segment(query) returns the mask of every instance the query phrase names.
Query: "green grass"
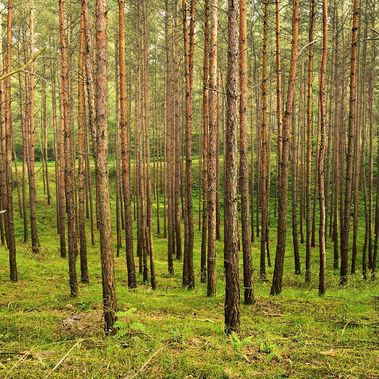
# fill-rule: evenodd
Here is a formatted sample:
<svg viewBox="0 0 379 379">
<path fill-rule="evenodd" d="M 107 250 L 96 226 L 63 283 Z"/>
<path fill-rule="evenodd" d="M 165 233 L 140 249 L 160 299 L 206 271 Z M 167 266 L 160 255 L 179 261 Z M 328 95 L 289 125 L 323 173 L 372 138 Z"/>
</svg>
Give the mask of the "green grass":
<svg viewBox="0 0 379 379">
<path fill-rule="evenodd" d="M 189 291 L 181 287 L 181 262 L 175 262 L 175 276 L 167 275 L 167 241 L 155 235 L 155 250 L 158 287 L 156 292 L 142 285 L 142 277 L 138 275 L 139 287 L 134 291 L 127 290 L 125 257 L 115 258 L 119 320 L 119 333 L 112 337 L 104 337 L 102 329 L 101 274 L 98 245 L 89 249 L 90 285 L 79 284 L 79 297 L 73 299 L 69 297 L 67 262 L 59 257 L 59 241 L 55 228 L 54 204 L 49 208 L 42 193 L 42 183 L 38 181 L 38 224 L 42 250 L 40 256 L 32 255 L 29 244 L 22 244 L 22 222 L 16 214 L 19 283 L 11 283 L 8 279 L 8 261 L 6 248 L 0 246 L 0 378 L 41 378 L 49 376 L 55 378 L 120 378 L 136 376 L 142 378 L 379 378 L 378 349 L 379 314 L 372 297 L 379 294 L 378 281 L 362 281 L 360 274 L 350 276 L 348 285 L 341 289 L 338 285 L 338 274 L 332 270 L 332 245 L 328 246 L 327 294 L 320 299 L 317 290 L 318 249 L 313 250 L 313 280 L 310 286 L 304 286 L 304 275 L 295 277 L 290 232 L 285 263 L 284 292 L 276 297 L 269 296 L 270 282 L 260 282 L 255 271 L 255 293 L 258 302 L 252 306 L 241 305 L 241 335 L 228 337 L 223 332 L 223 315 L 224 283 L 222 259 L 218 259 L 218 289 L 215 298 L 206 297 L 206 286 L 199 282 L 200 236 L 196 226 L 194 251 L 197 283 L 195 290 Z M 259 242 L 253 244 L 254 267 L 259 267 Z M 271 229 L 271 252 L 275 251 L 276 229 Z M 217 257 L 222 257 L 223 244 L 217 242 Z M 273 268 L 269 268 L 267 277 L 271 280 Z M 304 262 L 304 247 L 301 246 L 302 266 Z"/>
</svg>

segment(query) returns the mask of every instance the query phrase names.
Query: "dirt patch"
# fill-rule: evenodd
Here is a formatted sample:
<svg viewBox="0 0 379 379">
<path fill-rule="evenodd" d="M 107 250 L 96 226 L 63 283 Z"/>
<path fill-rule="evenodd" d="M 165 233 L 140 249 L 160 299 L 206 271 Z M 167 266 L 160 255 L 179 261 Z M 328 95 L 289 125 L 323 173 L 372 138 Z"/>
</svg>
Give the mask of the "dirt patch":
<svg viewBox="0 0 379 379">
<path fill-rule="evenodd" d="M 93 311 L 82 313 L 76 313 L 66 314 L 65 316 L 61 321 L 57 328 L 57 333 L 61 335 L 69 335 L 75 337 L 84 337 L 97 336 L 101 335 L 103 331 L 101 327 L 102 323 L 102 318 L 103 316 L 101 310 L 93 310 Z"/>
<path fill-rule="evenodd" d="M 256 302 L 254 306 L 257 312 L 258 313 L 269 316 L 274 317 L 280 317 L 284 312 L 284 308 L 281 304 L 269 299 L 263 299 L 258 299 Z"/>
</svg>

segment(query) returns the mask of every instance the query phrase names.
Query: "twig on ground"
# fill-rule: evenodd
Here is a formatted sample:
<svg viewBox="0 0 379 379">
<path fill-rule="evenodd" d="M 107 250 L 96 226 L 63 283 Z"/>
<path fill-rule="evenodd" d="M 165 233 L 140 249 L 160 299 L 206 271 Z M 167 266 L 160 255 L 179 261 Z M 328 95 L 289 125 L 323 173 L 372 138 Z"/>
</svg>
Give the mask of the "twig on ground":
<svg viewBox="0 0 379 379">
<path fill-rule="evenodd" d="M 149 358 L 141 367 L 136 373 L 129 377 L 128 375 L 126 378 L 127 379 L 133 379 L 139 375 L 147 366 L 151 361 L 159 352 L 163 350 L 165 346 L 163 346 L 154 352 Z"/>
<path fill-rule="evenodd" d="M 46 376 L 47 379 L 59 366 L 60 366 L 69 355 L 82 341 L 83 340 L 79 340 L 72 346 L 70 350 L 68 350 L 66 354 L 62 357 L 54 367 Z"/>
</svg>

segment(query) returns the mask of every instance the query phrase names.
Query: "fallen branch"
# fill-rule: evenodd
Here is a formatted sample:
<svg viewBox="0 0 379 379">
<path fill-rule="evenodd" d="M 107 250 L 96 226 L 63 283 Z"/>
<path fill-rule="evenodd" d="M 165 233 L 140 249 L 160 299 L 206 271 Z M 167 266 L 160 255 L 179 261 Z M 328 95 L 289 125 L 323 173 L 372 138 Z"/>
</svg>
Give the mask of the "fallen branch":
<svg viewBox="0 0 379 379">
<path fill-rule="evenodd" d="M 151 361 L 159 352 L 163 350 L 165 346 L 162 347 L 154 352 L 150 357 L 141 367 L 135 374 L 130 377 L 126 377 L 126 379 L 133 379 L 139 375 L 147 366 Z"/>
<path fill-rule="evenodd" d="M 25 352 L 14 364 L 6 374 L 4 379 L 8 379 L 13 371 L 18 365 L 20 363 L 28 357 L 33 349 L 30 350 Z"/>
<path fill-rule="evenodd" d="M 81 340 L 80 340 L 76 342 L 71 348 L 58 362 L 54 367 L 46 376 L 47 379 L 59 366 L 60 366 L 69 355 L 76 347 L 77 346 L 83 341 Z"/>
</svg>

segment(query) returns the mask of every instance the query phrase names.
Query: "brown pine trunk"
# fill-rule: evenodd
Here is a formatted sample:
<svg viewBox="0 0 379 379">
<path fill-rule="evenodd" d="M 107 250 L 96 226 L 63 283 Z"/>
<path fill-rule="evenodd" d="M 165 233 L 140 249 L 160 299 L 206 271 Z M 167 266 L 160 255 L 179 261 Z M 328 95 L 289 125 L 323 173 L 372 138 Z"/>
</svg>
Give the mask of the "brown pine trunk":
<svg viewBox="0 0 379 379">
<path fill-rule="evenodd" d="M 254 103 L 253 96 L 251 96 L 251 104 L 250 127 L 250 136 L 251 134 L 250 140 L 251 138 L 250 145 L 251 150 L 250 163 L 251 178 L 250 187 L 250 192 L 251 210 L 250 214 L 251 224 L 251 242 L 254 243 L 255 241 L 255 232 L 254 227 L 255 215 L 254 208 L 255 210 L 254 204 L 255 182 L 255 171 L 254 150 L 255 146 L 254 141 L 254 132 L 253 111 L 254 113 L 253 106 Z"/>
<path fill-rule="evenodd" d="M 12 169 L 12 130 L 11 107 L 11 76 L 7 76 L 5 83 L 6 88 L 5 99 L 5 117 L 4 121 L 5 125 L 5 139 L 6 161 L 6 169 L 5 171 L 7 196 L 6 207 L 6 212 L 5 216 L 7 225 L 6 227 L 7 233 L 7 244 L 9 252 L 10 278 L 11 281 L 18 281 L 16 255 L 16 247 L 13 214 L 13 197 L 12 190 L 13 192 Z M 7 45 L 5 61 L 5 70 L 8 75 L 11 71 L 11 57 L 12 35 L 12 11 L 13 7 L 12 0 L 8 0 L 7 9 Z"/>
<path fill-rule="evenodd" d="M 292 120 L 292 124 L 291 157 L 291 170 L 292 178 L 291 182 L 292 186 L 291 193 L 291 211 L 292 231 L 293 247 L 294 255 L 295 275 L 301 275 L 300 258 L 299 252 L 298 229 L 297 216 L 298 182 L 298 160 L 297 137 L 297 133 L 298 135 L 296 121 L 297 123 L 297 118 L 295 114 L 293 114 Z M 293 106 L 295 110 L 295 103 L 296 95 L 294 95 L 294 104 Z"/>
<path fill-rule="evenodd" d="M 29 68 L 29 96 L 28 98 L 29 102 L 28 111 L 29 115 L 28 134 L 29 151 L 28 152 L 28 167 L 29 189 L 30 222 L 31 229 L 32 251 L 35 253 L 39 253 L 40 244 L 39 243 L 36 218 L 36 195 L 35 172 L 35 130 L 34 107 L 34 66 L 32 63 Z M 35 48 L 34 37 L 34 0 L 29 0 L 30 22 L 30 54 L 32 54 Z"/>
<path fill-rule="evenodd" d="M 173 259 L 174 253 L 173 213 L 172 204 L 173 196 L 173 169 L 174 162 L 172 154 L 173 144 L 171 112 L 171 102 L 170 98 L 172 93 L 170 79 L 170 70 L 169 27 L 168 0 L 165 0 L 165 115 L 164 166 L 164 238 L 168 237 L 168 273 L 173 275 L 174 271 Z M 167 231 L 167 223 L 168 225 L 168 234 Z"/>
<path fill-rule="evenodd" d="M 185 65 L 185 90 L 186 94 L 185 99 L 185 186 L 184 226 L 185 233 L 184 238 L 183 276 L 183 286 L 192 289 L 195 285 L 195 281 L 193 263 L 193 247 L 194 239 L 193 220 L 192 197 L 192 108 L 192 97 L 194 53 L 194 29 L 195 1 L 191 0 L 189 12 L 190 20 L 188 29 L 187 24 L 187 8 L 186 1 L 182 0 L 183 26 L 184 43 Z"/>
<path fill-rule="evenodd" d="M 8 230 L 7 229 L 8 225 L 6 211 L 7 213 L 7 183 L 6 172 L 7 168 L 6 139 L 6 126 L 4 116 L 5 111 L 4 102 L 4 81 L 0 81 L 0 110 L 1 108 L 0 117 L 0 183 L 0 214 L 2 230 L 2 244 L 7 243 Z M 3 73 L 3 45 L 2 34 L 0 36 L 0 72 Z M 0 32 L 2 33 L 2 17 L 0 13 Z"/>
<path fill-rule="evenodd" d="M 348 280 L 348 259 L 349 241 L 350 219 L 351 198 L 352 186 L 352 180 L 354 159 L 353 154 L 353 144 L 355 137 L 356 107 L 356 91 L 357 81 L 356 77 L 357 65 L 357 51 L 358 37 L 359 15 L 359 0 L 353 0 L 353 17 L 351 55 L 350 78 L 349 124 L 348 127 L 348 141 L 346 161 L 345 192 L 342 230 L 341 235 L 341 258 L 340 281 L 340 285 L 345 285 Z"/>
<path fill-rule="evenodd" d="M 156 289 L 156 278 L 154 260 L 154 251 L 152 234 L 153 232 L 153 227 L 152 223 L 153 217 L 152 205 L 153 201 L 152 196 L 152 189 L 150 167 L 150 141 L 149 118 L 149 93 L 148 82 L 149 84 L 148 75 L 148 52 L 149 48 L 148 43 L 148 23 L 147 0 L 143 0 L 144 36 L 144 104 L 145 120 L 146 156 L 146 168 L 147 204 L 147 232 L 148 236 L 147 241 L 148 245 L 151 282 L 152 289 Z"/>
<path fill-rule="evenodd" d="M 322 51 L 319 93 L 319 100 L 321 116 L 320 129 L 320 141 L 318 161 L 318 168 L 319 172 L 318 177 L 318 185 L 320 214 L 319 231 L 319 248 L 320 256 L 319 279 L 319 295 L 325 295 L 325 281 L 326 259 L 326 221 L 325 176 L 325 160 L 326 138 L 326 129 L 327 125 L 326 112 L 326 80 L 327 60 L 328 38 L 328 25 L 327 0 L 322 0 Z"/>
<path fill-rule="evenodd" d="M 339 138 L 339 130 L 342 126 L 338 116 L 338 109 L 340 97 L 339 88 L 340 84 L 338 67 L 339 47 L 339 33 L 337 29 L 338 23 L 338 14 L 336 1 L 334 2 L 333 19 L 334 44 L 333 48 L 335 72 L 334 82 L 334 94 L 335 98 L 334 109 L 334 113 L 333 150 L 334 180 L 334 189 L 333 194 L 334 198 L 333 217 L 333 234 L 332 234 L 334 253 L 333 266 L 336 271 L 339 266 L 339 240 L 338 236 L 339 220 L 339 210 L 340 178 L 341 174 L 340 172 L 339 147 L 340 143 Z"/>
<path fill-rule="evenodd" d="M 247 88 L 247 50 L 248 46 L 247 39 L 247 5 L 246 0 L 239 0 L 240 11 L 239 32 L 239 49 L 240 65 L 239 70 L 240 78 L 240 107 L 239 111 L 240 123 L 240 164 L 239 168 L 240 172 L 241 213 L 242 233 L 243 266 L 244 298 L 245 304 L 252 304 L 254 300 L 252 277 L 251 235 L 249 217 L 250 213 L 249 200 L 249 183 L 247 129 L 247 101 L 248 97 Z"/>
<path fill-rule="evenodd" d="M 308 41 L 309 45 L 308 50 L 308 67 L 307 90 L 307 128 L 306 146 L 307 144 L 306 153 L 306 188 L 305 190 L 306 194 L 305 198 L 306 208 L 306 214 L 305 218 L 306 224 L 306 248 L 305 271 L 305 282 L 310 284 L 311 278 L 311 245 L 312 247 L 311 238 L 311 186 L 312 164 L 312 109 L 313 74 L 313 41 L 314 37 L 315 9 L 315 1 L 311 0 Z"/>
<path fill-rule="evenodd" d="M 169 146 L 168 142 L 169 122 L 169 109 L 170 105 L 169 94 L 169 56 L 168 33 L 168 25 L 169 21 L 168 10 L 168 0 L 165 0 L 164 32 L 165 36 L 165 85 L 164 89 L 165 93 L 164 104 L 164 132 L 163 161 L 161 164 L 163 167 L 163 238 L 167 238 L 167 198 L 169 191 L 169 178 L 168 173 L 169 167 L 167 159 L 168 157 L 168 150 Z M 173 269 L 172 264 L 170 264 L 170 258 L 168 255 L 168 268 L 169 274 Z"/>
<path fill-rule="evenodd" d="M 136 279 L 134 258 L 133 254 L 132 217 L 131 204 L 130 181 L 129 161 L 130 151 L 128 137 L 128 128 L 131 128 L 128 124 L 127 109 L 126 86 L 126 73 L 125 50 L 125 0 L 119 0 L 119 33 L 118 37 L 119 41 L 119 54 L 118 58 L 119 62 L 119 85 L 121 120 L 120 118 L 121 135 L 122 174 L 122 182 L 124 209 L 125 225 L 125 237 L 126 259 L 128 278 L 128 284 L 129 288 L 137 288 Z"/>
<path fill-rule="evenodd" d="M 267 169 L 268 165 L 267 160 L 267 79 L 268 81 L 267 72 L 267 54 L 268 32 L 268 3 L 266 0 L 263 5 L 264 6 L 263 25 L 263 37 L 262 60 L 262 118 L 260 138 L 261 143 L 260 146 L 260 176 L 261 220 L 261 233 L 260 256 L 260 276 L 262 280 L 266 280 L 266 265 L 265 261 L 266 257 L 266 248 L 268 225 L 268 199 L 267 176 Z"/>
<path fill-rule="evenodd" d="M 228 64 L 227 87 L 227 113 L 225 139 L 225 171 L 227 174 L 225 178 L 224 211 L 224 248 L 226 281 L 225 304 L 225 332 L 228 334 L 232 332 L 239 332 L 240 328 L 240 298 L 239 275 L 238 250 L 238 232 L 237 221 L 238 217 L 237 200 L 238 174 L 237 142 L 238 114 L 238 94 L 239 50 L 238 46 L 239 14 L 239 6 L 236 0 L 228 0 Z"/>
<path fill-rule="evenodd" d="M 77 241 L 75 213 L 75 204 L 74 193 L 75 189 L 74 178 L 74 166 L 72 161 L 71 144 L 72 140 L 71 136 L 72 132 L 70 120 L 70 102 L 67 57 L 67 51 L 65 31 L 65 0 L 59 0 L 59 16 L 61 60 L 61 89 L 62 103 L 63 119 L 64 141 L 65 172 L 64 179 L 66 202 L 67 224 L 68 247 L 69 269 L 69 277 L 70 293 L 72 297 L 76 297 L 78 289 L 76 273 Z"/>
<path fill-rule="evenodd" d="M 175 235 L 174 237 L 175 241 L 176 259 L 180 260 L 182 257 L 182 251 L 180 219 L 180 192 L 182 188 L 182 175 L 183 173 L 181 161 L 181 150 L 182 152 L 181 143 L 181 132 L 185 128 L 180 128 L 179 104 L 180 88 L 180 80 L 178 52 L 178 46 L 177 42 L 173 42 L 173 64 L 174 68 L 173 89 L 173 107 L 174 110 L 172 138 L 173 137 L 173 168 L 174 181 L 173 186 L 173 226 Z M 174 41 L 178 41 L 178 1 L 175 0 L 174 5 Z M 184 217 L 183 210 L 183 203 L 182 206 L 182 214 Z"/>
<path fill-rule="evenodd" d="M 42 146 L 41 156 L 44 166 L 42 171 L 44 172 L 46 192 L 47 198 L 47 204 L 50 205 L 51 203 L 51 199 L 49 177 L 49 170 L 48 163 L 49 159 L 48 138 L 48 132 L 47 109 L 47 100 L 46 85 L 46 81 L 42 79 L 42 94 L 41 92 L 42 100 L 42 142 L 41 146 Z M 42 74 L 46 78 L 46 62 L 43 62 L 44 65 Z"/>
<path fill-rule="evenodd" d="M 361 175 L 364 176 L 364 153 L 365 148 L 362 140 L 362 150 L 361 147 L 361 133 L 364 140 L 366 117 L 365 107 L 363 105 L 367 100 L 364 95 L 365 94 L 366 78 L 367 50 L 367 30 L 368 26 L 367 13 L 367 0 L 364 12 L 364 28 L 363 37 L 361 34 L 362 28 L 358 36 L 358 40 L 363 39 L 361 43 L 362 47 L 360 55 L 360 65 L 358 62 L 358 77 L 357 79 L 360 87 L 357 93 L 356 118 L 355 127 L 354 152 L 353 182 L 352 186 L 354 195 L 353 200 L 353 230 L 352 253 L 351 272 L 352 274 L 356 272 L 356 261 L 358 249 L 357 245 L 358 233 L 358 224 L 359 196 Z M 365 259 L 367 244 L 365 243 L 363 248 L 364 257 Z M 366 275 L 366 269 L 364 269 L 363 276 L 365 279 Z M 367 233 L 365 236 L 365 242 L 366 242 Z M 366 259 L 361 263 L 365 264 Z M 367 202 L 365 202 L 365 211 Z M 364 192 L 366 189 L 364 186 Z"/>
<path fill-rule="evenodd" d="M 207 161 L 208 155 L 208 127 L 209 129 L 208 121 L 209 117 L 208 102 L 209 97 L 208 93 L 209 79 L 209 0 L 205 0 L 204 7 L 204 48 L 203 69 L 202 118 L 202 228 L 201 253 L 200 276 L 201 283 L 205 283 L 207 279 L 207 247 L 208 207 L 208 165 Z"/>
<path fill-rule="evenodd" d="M 221 223 L 220 204 L 220 124 L 222 128 L 224 122 L 223 117 L 223 110 L 221 107 L 222 100 L 219 92 L 217 92 L 217 132 L 216 136 L 217 140 L 216 147 L 216 240 L 221 240 L 221 234 L 220 227 Z"/>
<path fill-rule="evenodd" d="M 20 118 L 21 127 L 22 143 L 22 196 L 23 230 L 23 242 L 26 243 L 28 239 L 28 227 L 27 206 L 26 191 L 27 159 L 28 146 L 27 143 L 27 127 L 26 122 L 25 109 L 27 106 L 27 91 L 22 90 L 24 85 L 27 89 L 26 74 L 25 75 L 25 82 L 23 82 L 21 72 L 18 74 L 19 86 Z M 20 44 L 18 47 L 18 58 L 21 60 Z M 23 32 L 22 39 L 25 44 L 25 37 Z"/>
<path fill-rule="evenodd" d="M 316 245 L 316 221 L 317 199 L 317 194 L 318 188 L 317 190 L 318 182 L 318 159 L 316 159 L 314 172 L 314 176 L 313 199 L 312 218 L 311 241 L 311 247 L 315 247 Z M 315 157 L 317 158 L 319 154 L 318 152 L 319 148 L 320 132 L 320 122 L 321 118 L 320 113 L 320 107 L 318 103 L 317 129 L 316 134 L 316 144 Z M 307 282 L 310 283 L 310 281 Z M 307 276 L 306 279 L 307 281 Z"/>
<path fill-rule="evenodd" d="M 279 189 L 278 194 L 278 217 L 277 240 L 277 245 L 274 272 L 271 290 L 271 295 L 279 294 L 282 290 L 284 258 L 286 245 L 286 235 L 287 225 L 286 220 L 287 216 L 288 196 L 288 167 L 290 136 L 290 123 L 293 110 L 294 94 L 296 79 L 298 55 L 299 23 L 299 0 L 293 0 L 293 16 L 292 45 L 290 71 L 287 93 L 286 109 L 283 122 L 282 145 L 282 156 L 280 162 Z"/>
<path fill-rule="evenodd" d="M 368 214 L 368 239 L 369 243 L 368 248 L 368 257 L 369 267 L 371 267 L 372 274 L 373 278 L 375 276 L 376 262 L 376 254 L 374 251 L 374 246 L 372 233 L 373 213 L 372 205 L 373 199 L 373 186 L 374 158 L 373 154 L 374 132 L 374 119 L 373 115 L 374 99 L 374 86 L 376 75 L 376 41 L 371 41 L 371 63 L 369 80 L 368 99 L 369 107 L 368 111 L 369 121 L 369 172 L 368 195 L 368 201 L 369 205 Z M 373 11 L 372 22 L 372 28 L 374 28 L 375 22 L 374 12 Z"/>
<path fill-rule="evenodd" d="M 209 126 L 208 149 L 207 169 L 208 179 L 207 183 L 208 197 L 208 264 L 207 268 L 208 272 L 207 295 L 213 297 L 216 293 L 217 286 L 216 273 L 216 251 L 215 247 L 216 233 L 216 194 L 217 180 L 216 176 L 217 154 L 217 93 L 218 77 L 217 66 L 218 58 L 217 49 L 218 27 L 218 16 L 217 1 L 212 0 L 210 4 L 210 39 L 209 62 Z"/>
<path fill-rule="evenodd" d="M 87 152 L 86 167 L 87 189 L 89 196 L 91 231 L 91 238 L 92 246 L 95 246 L 95 238 L 94 234 L 95 224 L 93 207 L 90 164 L 89 154 L 89 140 L 88 135 L 91 134 L 92 150 L 92 155 L 96 160 L 97 150 L 96 142 L 97 144 L 95 121 L 95 108 L 94 83 L 92 69 L 92 44 L 90 23 L 88 5 L 88 0 L 80 0 L 83 2 L 84 18 L 84 27 L 86 39 L 85 40 L 85 53 L 84 60 L 86 79 L 87 98 L 88 106 L 88 116 L 89 134 L 87 130 L 85 134 Z M 98 219 L 97 204 L 98 206 L 97 196 L 98 190 L 96 181 L 96 193 L 95 197 L 96 223 Z M 96 164 L 95 166 L 95 172 L 96 170 Z"/>
<path fill-rule="evenodd" d="M 84 12 L 82 6 L 81 10 L 80 21 L 80 39 L 78 65 L 78 225 L 80 248 L 80 258 L 81 280 L 84 283 L 89 283 L 88 267 L 87 260 L 87 247 L 85 221 L 85 198 L 84 194 L 85 186 L 84 159 L 84 125 L 86 121 L 85 114 L 85 101 L 84 68 L 84 46 L 85 42 L 84 19 Z"/>
<path fill-rule="evenodd" d="M 96 0 L 96 97 L 96 131 L 97 139 L 96 144 L 97 152 L 95 162 L 96 166 L 97 194 L 99 218 L 100 246 L 102 270 L 102 280 L 103 296 L 105 331 L 108 334 L 114 332 L 113 325 L 116 319 L 116 313 L 117 306 L 116 301 L 113 252 L 112 243 L 111 213 L 110 208 L 108 169 L 108 133 L 107 96 L 107 15 L 106 0 Z"/>
<path fill-rule="evenodd" d="M 281 30 L 280 21 L 280 0 L 276 0 L 276 82 L 277 86 L 276 90 L 277 92 L 276 100 L 277 110 L 277 131 L 278 135 L 277 140 L 277 165 L 278 169 L 277 174 L 277 183 L 278 183 L 280 171 L 280 162 L 282 154 L 282 97 L 281 58 L 280 34 Z"/>
<path fill-rule="evenodd" d="M 59 211 L 60 207 L 59 186 L 59 163 L 58 158 L 59 160 L 58 137 L 58 121 L 57 110 L 56 87 L 56 80 L 55 76 L 56 74 L 55 69 L 54 60 L 52 60 L 51 65 L 51 83 L 52 81 L 51 90 L 52 118 L 53 128 L 54 166 L 55 190 L 56 204 L 56 215 L 57 233 L 60 234 L 60 222 L 59 224 L 60 218 Z"/>
<path fill-rule="evenodd" d="M 116 173 L 115 178 L 116 222 L 116 256 L 119 257 L 122 246 L 122 224 L 124 224 L 123 201 L 122 203 L 123 190 L 121 182 L 121 164 L 121 139 L 120 116 L 120 112 L 119 99 L 120 95 L 119 88 L 119 59 L 118 57 L 119 53 L 118 48 L 119 44 L 119 40 L 117 30 L 115 33 L 115 57 L 114 55 L 115 63 L 115 129 L 116 127 L 115 136 L 115 148 L 116 162 L 115 167 Z"/>
</svg>

